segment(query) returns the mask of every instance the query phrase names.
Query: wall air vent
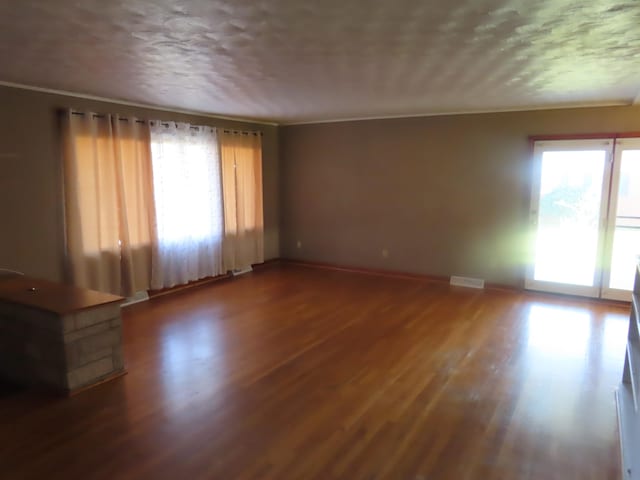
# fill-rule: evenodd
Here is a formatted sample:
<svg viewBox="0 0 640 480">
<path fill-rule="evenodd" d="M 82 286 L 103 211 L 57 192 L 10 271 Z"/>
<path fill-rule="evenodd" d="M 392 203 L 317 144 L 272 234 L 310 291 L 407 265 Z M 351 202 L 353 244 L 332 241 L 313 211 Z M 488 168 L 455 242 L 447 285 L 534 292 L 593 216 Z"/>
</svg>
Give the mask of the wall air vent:
<svg viewBox="0 0 640 480">
<path fill-rule="evenodd" d="M 484 279 L 480 279 L 468 277 L 458 276 L 450 276 L 450 285 L 454 286 L 458 286 L 471 288 L 482 289 L 484 288 Z"/>
</svg>

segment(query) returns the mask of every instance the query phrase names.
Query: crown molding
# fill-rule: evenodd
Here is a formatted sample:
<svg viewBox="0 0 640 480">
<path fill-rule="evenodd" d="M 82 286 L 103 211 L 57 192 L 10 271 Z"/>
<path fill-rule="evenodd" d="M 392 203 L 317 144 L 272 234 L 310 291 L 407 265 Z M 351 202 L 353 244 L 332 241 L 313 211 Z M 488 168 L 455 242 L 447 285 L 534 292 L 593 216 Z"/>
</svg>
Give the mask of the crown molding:
<svg viewBox="0 0 640 480">
<path fill-rule="evenodd" d="M 148 104 L 133 102 L 117 99 L 86 94 L 75 92 L 46 88 L 23 84 L 11 82 L 0 81 L 0 86 L 51 94 L 104 102 L 114 103 L 120 105 L 135 107 L 196 116 L 214 119 L 274 126 L 279 126 L 276 122 L 237 117 L 218 115 L 203 112 L 172 108 L 159 105 Z"/>
<path fill-rule="evenodd" d="M 598 102 L 583 104 L 555 105 L 556 106 L 528 106 L 498 109 L 476 110 L 443 111 L 439 112 L 429 112 L 405 115 L 400 114 L 395 115 L 370 116 L 315 120 L 310 120 L 289 122 L 283 121 L 278 124 L 281 126 L 287 126 L 350 122 L 376 120 L 401 119 L 406 118 L 433 117 L 483 114 L 502 113 L 511 113 L 535 111 L 564 110 L 578 108 L 595 108 L 610 107 L 629 106 L 628 101 L 616 101 L 614 102 Z"/>
</svg>

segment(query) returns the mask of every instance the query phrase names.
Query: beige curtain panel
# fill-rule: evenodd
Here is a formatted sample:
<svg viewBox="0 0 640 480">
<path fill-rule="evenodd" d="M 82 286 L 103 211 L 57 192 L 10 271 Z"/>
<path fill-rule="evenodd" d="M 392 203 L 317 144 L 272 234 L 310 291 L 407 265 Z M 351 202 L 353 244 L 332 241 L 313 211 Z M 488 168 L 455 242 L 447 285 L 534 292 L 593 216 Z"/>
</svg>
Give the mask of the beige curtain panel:
<svg viewBox="0 0 640 480">
<path fill-rule="evenodd" d="M 240 132 L 220 131 L 219 136 L 222 173 L 224 220 L 223 261 L 225 270 L 242 270 L 256 263 L 264 262 L 263 194 L 262 189 L 262 140 L 259 134 Z"/>
<path fill-rule="evenodd" d="M 87 112 L 80 114 L 67 110 L 62 117 L 63 139 L 66 240 L 68 272 L 74 285 L 127 296 L 149 288 L 151 268 L 151 244 L 155 235 L 155 216 L 150 142 L 148 126 L 131 118 L 122 120 L 116 115 L 97 115 Z"/>
</svg>

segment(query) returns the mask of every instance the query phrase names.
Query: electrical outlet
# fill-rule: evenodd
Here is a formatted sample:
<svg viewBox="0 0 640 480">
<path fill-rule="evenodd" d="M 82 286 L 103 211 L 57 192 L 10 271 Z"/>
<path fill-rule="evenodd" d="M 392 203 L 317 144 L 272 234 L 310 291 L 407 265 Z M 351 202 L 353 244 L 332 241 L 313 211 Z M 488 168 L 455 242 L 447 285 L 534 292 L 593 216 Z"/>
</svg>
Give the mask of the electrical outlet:
<svg viewBox="0 0 640 480">
<path fill-rule="evenodd" d="M 387 248 L 383 248 L 381 254 L 382 252 L 382 257 L 384 258 L 388 258 L 389 254 L 389 252 Z"/>
<path fill-rule="evenodd" d="M 302 242 L 299 240 L 298 239 L 296 245 L 297 249 L 301 249 L 302 247 Z"/>
</svg>

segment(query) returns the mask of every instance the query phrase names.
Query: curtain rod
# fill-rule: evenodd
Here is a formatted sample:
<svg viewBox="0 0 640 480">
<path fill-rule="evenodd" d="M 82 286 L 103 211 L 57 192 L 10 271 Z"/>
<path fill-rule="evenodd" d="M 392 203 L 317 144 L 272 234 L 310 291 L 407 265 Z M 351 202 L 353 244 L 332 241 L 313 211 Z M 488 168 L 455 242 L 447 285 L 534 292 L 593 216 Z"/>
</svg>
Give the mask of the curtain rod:
<svg viewBox="0 0 640 480">
<path fill-rule="evenodd" d="M 150 121 L 141 119 L 135 119 L 135 123 L 146 124 L 154 125 L 154 121 Z M 160 122 L 160 126 L 161 125 L 168 127 L 173 123 L 177 126 L 177 122 Z M 77 115 L 84 116 L 86 112 L 75 111 L 71 111 L 72 115 Z M 95 114 L 91 114 L 93 118 L 106 118 L 106 115 L 102 114 Z M 118 120 L 121 121 L 128 122 L 130 118 L 124 117 L 118 117 Z M 191 129 L 199 130 L 202 127 L 198 126 L 190 126 Z M 202 128 L 207 128 L 203 126 Z"/>
<path fill-rule="evenodd" d="M 259 136 L 263 136 L 263 132 L 259 131 L 242 131 L 236 130 L 222 129 L 223 133 L 232 134 L 250 135 Z"/>
<path fill-rule="evenodd" d="M 263 136 L 263 132 L 259 131 L 244 131 L 224 129 L 222 131 L 225 133 L 235 134 Z M 146 124 L 154 125 L 154 121 L 141 119 L 134 119 L 135 123 Z M 160 126 L 161 125 L 168 127 L 173 123 L 177 126 L 179 122 L 160 122 Z M 71 114 L 76 115 L 84 116 L 86 112 L 71 110 Z M 201 128 L 214 128 L 216 127 L 204 126 L 196 126 L 190 125 L 190 128 L 197 130 Z M 106 118 L 106 115 L 93 113 L 92 116 L 94 118 Z M 118 117 L 118 120 L 128 122 L 130 118 L 124 117 Z"/>
<path fill-rule="evenodd" d="M 84 116 L 86 112 L 76 111 L 71 111 L 71 114 L 75 115 Z M 92 116 L 94 118 L 105 118 L 107 117 L 103 114 L 97 114 L 93 113 Z M 148 122 L 146 120 L 136 119 L 134 122 L 143 124 Z M 129 119 L 125 117 L 119 117 L 118 120 L 123 121 L 129 121 Z"/>
</svg>

